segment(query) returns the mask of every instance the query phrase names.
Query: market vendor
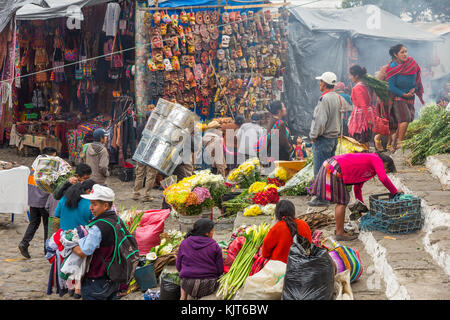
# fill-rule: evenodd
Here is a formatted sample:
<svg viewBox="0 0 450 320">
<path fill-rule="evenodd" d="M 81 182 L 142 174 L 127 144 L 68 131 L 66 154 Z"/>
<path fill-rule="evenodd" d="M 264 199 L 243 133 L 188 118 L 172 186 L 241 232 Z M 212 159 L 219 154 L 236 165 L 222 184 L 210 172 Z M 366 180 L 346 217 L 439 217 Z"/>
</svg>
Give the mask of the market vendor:
<svg viewBox="0 0 450 320">
<path fill-rule="evenodd" d="M 212 173 L 223 175 L 221 176 L 226 177 L 226 162 L 224 152 L 224 143 L 222 135 L 220 128 L 221 126 L 219 122 L 215 121 L 211 121 L 207 126 L 207 130 L 203 138 L 203 160 L 207 166 L 211 166 L 213 170 Z"/>
<path fill-rule="evenodd" d="M 223 273 L 224 267 L 221 248 L 213 238 L 214 230 L 214 222 L 209 219 L 203 218 L 196 221 L 192 229 L 186 234 L 186 238 L 181 243 L 179 247 L 176 263 L 176 267 L 180 274 L 181 300 L 194 299 L 200 298 L 214 293 L 219 286 L 218 279 Z"/>
<path fill-rule="evenodd" d="M 312 243 L 311 231 L 310 228 L 306 222 L 300 219 L 295 218 L 295 206 L 290 200 L 280 200 L 277 204 L 275 210 L 275 218 L 277 222 L 269 231 L 263 242 L 262 249 L 262 256 L 271 260 L 278 260 L 287 263 L 290 248 L 293 242 L 293 237 L 298 234 Z"/>
<path fill-rule="evenodd" d="M 396 172 L 395 164 L 392 158 L 382 153 L 350 153 L 332 157 L 325 161 L 319 171 L 319 172 L 312 185 L 310 193 L 316 196 L 336 204 L 335 212 L 336 236 L 336 241 L 348 241 L 356 239 L 356 235 L 349 235 L 344 232 L 344 221 L 346 208 L 350 200 L 350 195 L 347 189 L 347 185 L 353 185 L 355 198 L 363 202 L 362 193 L 362 187 L 365 182 L 377 175 L 379 179 L 392 195 L 400 192 L 391 182 L 386 173 L 391 173 Z"/>
</svg>

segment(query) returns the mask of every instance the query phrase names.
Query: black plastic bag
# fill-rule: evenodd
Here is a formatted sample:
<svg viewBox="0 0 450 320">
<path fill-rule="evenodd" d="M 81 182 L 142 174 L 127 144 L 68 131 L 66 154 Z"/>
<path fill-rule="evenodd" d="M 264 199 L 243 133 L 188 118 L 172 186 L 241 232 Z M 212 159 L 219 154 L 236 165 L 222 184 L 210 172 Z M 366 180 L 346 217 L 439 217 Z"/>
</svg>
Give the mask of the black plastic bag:
<svg viewBox="0 0 450 320">
<path fill-rule="evenodd" d="M 160 300 L 180 300 L 181 294 L 181 289 L 179 283 L 176 283 L 179 281 L 174 281 L 174 277 L 170 274 L 166 273 L 161 276 L 160 281 Z"/>
<path fill-rule="evenodd" d="M 287 262 L 285 277 L 282 295 L 282 300 L 332 300 L 334 292 L 334 277 L 335 267 L 332 259 L 325 248 L 321 248 L 309 243 L 309 241 L 298 235 L 296 235 L 291 246 Z"/>
</svg>

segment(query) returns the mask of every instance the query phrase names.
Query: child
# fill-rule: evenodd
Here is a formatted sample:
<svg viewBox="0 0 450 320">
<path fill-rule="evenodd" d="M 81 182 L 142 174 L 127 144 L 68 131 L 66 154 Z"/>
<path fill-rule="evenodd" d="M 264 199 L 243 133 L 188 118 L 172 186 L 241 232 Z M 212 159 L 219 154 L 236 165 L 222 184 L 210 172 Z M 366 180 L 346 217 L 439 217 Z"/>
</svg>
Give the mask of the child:
<svg viewBox="0 0 450 320">
<path fill-rule="evenodd" d="M 28 204 L 30 208 L 30 222 L 24 235 L 22 240 L 19 245 L 19 249 L 21 253 L 25 258 L 30 259 L 31 257 L 28 251 L 29 244 L 40 225 L 42 219 L 44 230 L 44 242 L 48 237 L 48 225 L 49 213 L 46 208 L 46 206 L 49 194 L 37 187 L 34 177 L 34 170 L 31 170 L 28 180 Z M 42 155 L 51 156 L 57 156 L 57 150 L 51 147 L 47 147 L 42 150 Z M 45 244 L 44 246 L 44 255 L 45 253 Z"/>
<path fill-rule="evenodd" d="M 300 219 L 295 219 L 295 206 L 290 200 L 281 200 L 276 204 L 275 217 L 278 222 L 270 229 L 263 242 L 262 249 L 262 256 L 271 260 L 278 260 L 287 263 L 290 248 L 293 242 L 293 237 L 298 234 L 312 243 L 311 231 L 307 223 Z"/>
<path fill-rule="evenodd" d="M 295 155 L 295 159 L 298 160 L 302 160 L 306 158 L 307 156 L 307 154 L 305 150 L 304 151 L 305 144 L 302 139 L 302 137 L 298 136 L 296 140 Z"/>
<path fill-rule="evenodd" d="M 196 221 L 192 230 L 188 232 L 185 239 L 180 245 L 176 262 L 177 269 L 180 273 L 181 300 L 196 299 L 212 294 L 217 290 L 218 284 L 217 280 L 224 271 L 222 251 L 216 241 L 212 239 L 214 232 L 214 223 L 209 219 L 204 218 Z"/>
<path fill-rule="evenodd" d="M 112 261 L 115 247 L 115 230 L 103 221 L 98 221 L 89 228 L 88 235 L 78 241 L 79 245 L 73 248 L 73 252 L 81 257 L 93 256 L 88 269 L 89 271 L 85 274 L 81 284 L 81 295 L 83 300 L 116 300 L 120 285 L 120 283 L 111 281 L 107 276 L 107 265 Z M 117 216 L 115 211 L 111 210 L 115 195 L 113 190 L 107 187 L 95 184 L 92 189 L 91 193 L 87 195 L 81 195 L 82 198 L 87 199 L 91 201 L 90 209 L 94 217 L 93 221 L 101 219 L 110 220 L 115 223 L 117 222 Z"/>
</svg>

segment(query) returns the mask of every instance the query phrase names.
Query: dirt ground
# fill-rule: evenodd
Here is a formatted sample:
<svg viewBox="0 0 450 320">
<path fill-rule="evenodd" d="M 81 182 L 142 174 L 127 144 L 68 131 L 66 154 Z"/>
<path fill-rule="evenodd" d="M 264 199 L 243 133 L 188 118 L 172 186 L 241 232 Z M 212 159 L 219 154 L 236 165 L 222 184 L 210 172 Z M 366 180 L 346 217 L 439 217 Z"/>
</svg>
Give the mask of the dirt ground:
<svg viewBox="0 0 450 320">
<path fill-rule="evenodd" d="M 381 270 L 379 257 L 369 254 L 367 244 L 360 239 L 347 243 L 341 243 L 358 250 L 360 254 L 363 266 L 363 272 L 360 279 L 351 286 L 355 300 L 386 300 L 392 286 L 390 279 L 386 277 L 387 270 L 396 275 L 392 279 L 399 282 L 401 288 L 406 287 L 411 298 L 426 299 L 449 299 L 449 278 L 425 250 L 423 240 L 425 233 L 421 232 L 409 235 L 390 237 L 378 232 L 369 233 L 386 252 L 386 257 L 389 267 Z M 66 295 L 60 298 L 55 292 L 50 295 L 46 294 L 50 265 L 43 255 L 44 233 L 41 225 L 30 245 L 29 251 L 32 258 L 28 260 L 22 257 L 17 247 L 28 225 L 28 219 L 26 214 L 16 214 L 12 223 L 10 214 L 0 214 L 0 245 L 2 249 L 0 253 L 0 300 L 67 300 L 74 299 Z M 122 182 L 115 175 L 108 178 L 107 183 L 116 193 L 115 205 L 119 208 L 160 209 L 162 201 L 162 191 L 153 188 L 152 194 L 155 200 L 150 202 L 135 201 L 131 199 L 133 182 Z M 320 211 L 334 219 L 334 205 L 324 209 L 313 209 L 308 207 L 306 203 L 310 197 L 288 197 L 294 202 L 299 216 L 305 218 L 312 213 Z M 0 160 L 17 162 L 24 165 L 30 166 L 35 158 L 29 157 L 19 157 L 14 149 L 4 148 L 0 150 Z M 388 192 L 377 179 L 373 179 L 363 187 L 363 196 L 367 204 L 371 194 L 376 194 Z M 402 167 L 399 174 L 405 181 L 412 180 L 416 186 L 424 174 L 424 170 L 410 169 Z M 263 221 L 271 222 L 271 217 L 262 217 L 250 218 L 239 217 L 235 222 L 235 227 L 244 223 L 259 223 Z M 233 230 L 231 226 L 224 230 L 217 230 L 214 237 L 217 241 L 228 240 Z M 179 225 L 174 218 L 170 217 L 165 222 L 165 230 L 178 229 Z M 136 291 L 121 299 L 127 300 L 143 300 L 143 292 Z M 324 232 L 324 236 L 333 236 L 334 223 L 320 228 Z M 437 241 L 441 238 L 438 234 L 439 230 L 429 236 L 433 241 Z M 449 205 L 446 203 L 441 205 L 443 209 L 448 211 Z M 435 197 L 437 203 L 442 196 L 438 193 Z M 426 191 L 432 194 L 432 189 Z M 348 214 L 345 222 L 348 223 Z"/>
</svg>

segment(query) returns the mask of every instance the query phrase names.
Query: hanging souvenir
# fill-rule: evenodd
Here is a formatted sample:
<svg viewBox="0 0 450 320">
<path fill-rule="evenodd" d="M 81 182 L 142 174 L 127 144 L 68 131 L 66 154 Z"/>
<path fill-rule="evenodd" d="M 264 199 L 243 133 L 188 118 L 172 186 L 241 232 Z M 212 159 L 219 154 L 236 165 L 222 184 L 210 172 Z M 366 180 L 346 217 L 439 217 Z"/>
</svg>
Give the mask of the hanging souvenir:
<svg viewBox="0 0 450 320">
<path fill-rule="evenodd" d="M 182 24 L 187 24 L 189 22 L 189 18 L 187 13 L 185 13 L 187 12 L 183 10 L 180 14 L 180 20 Z"/>
</svg>

